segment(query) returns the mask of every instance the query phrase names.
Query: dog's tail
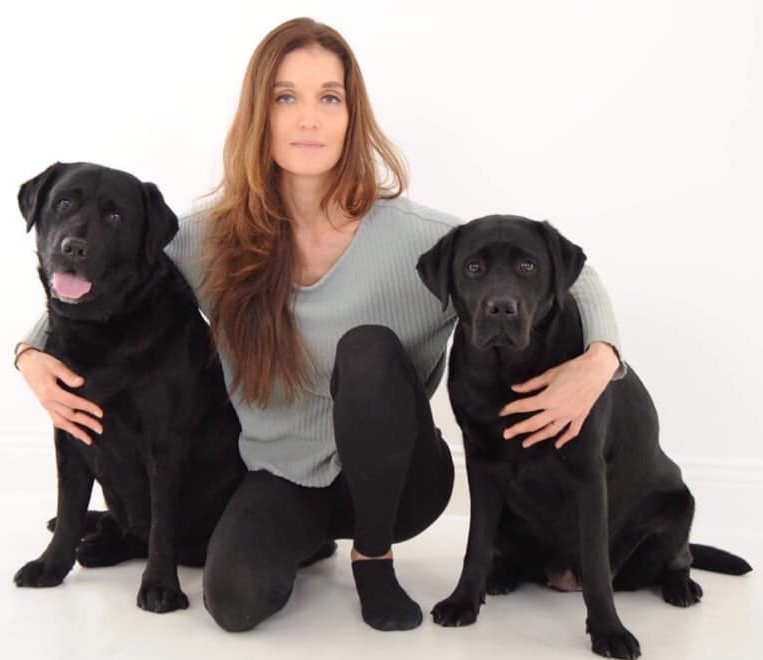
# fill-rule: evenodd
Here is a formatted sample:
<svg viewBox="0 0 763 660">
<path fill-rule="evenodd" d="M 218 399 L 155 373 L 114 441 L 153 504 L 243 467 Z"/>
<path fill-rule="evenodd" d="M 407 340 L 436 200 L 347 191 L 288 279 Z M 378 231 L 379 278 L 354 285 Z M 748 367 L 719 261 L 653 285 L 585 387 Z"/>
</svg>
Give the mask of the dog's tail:
<svg viewBox="0 0 763 660">
<path fill-rule="evenodd" d="M 753 570 L 750 564 L 742 558 L 723 550 L 710 546 L 692 543 L 689 547 L 693 558 L 692 567 L 713 572 L 732 575 L 743 575 Z"/>
</svg>

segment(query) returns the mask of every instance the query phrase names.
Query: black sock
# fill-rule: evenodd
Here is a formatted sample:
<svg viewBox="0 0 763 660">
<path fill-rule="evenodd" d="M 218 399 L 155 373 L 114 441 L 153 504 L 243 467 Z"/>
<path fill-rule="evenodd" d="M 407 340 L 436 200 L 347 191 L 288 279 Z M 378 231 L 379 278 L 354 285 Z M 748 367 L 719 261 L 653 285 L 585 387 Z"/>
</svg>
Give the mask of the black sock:
<svg viewBox="0 0 763 660">
<path fill-rule="evenodd" d="M 407 630 L 419 626 L 422 621 L 422 613 L 420 608 L 401 587 L 395 575 L 392 559 L 373 559 L 369 560 L 357 560 L 351 563 L 357 591 L 361 602 L 362 615 L 365 622 L 372 627 L 379 630 Z"/>
</svg>

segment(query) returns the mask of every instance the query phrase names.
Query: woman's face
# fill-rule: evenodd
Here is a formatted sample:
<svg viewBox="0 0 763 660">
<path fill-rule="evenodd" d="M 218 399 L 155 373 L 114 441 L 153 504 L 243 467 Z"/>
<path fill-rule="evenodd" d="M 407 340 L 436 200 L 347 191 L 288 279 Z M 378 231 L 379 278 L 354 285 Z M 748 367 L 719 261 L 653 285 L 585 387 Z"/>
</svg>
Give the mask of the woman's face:
<svg viewBox="0 0 763 660">
<path fill-rule="evenodd" d="M 348 124 L 348 112 L 344 83 L 344 71 L 341 61 L 337 55 L 319 46 L 311 46 L 292 51 L 285 56 L 277 69 L 269 117 L 272 157 L 283 171 L 297 177 L 323 177 L 335 166 L 341 156 Z"/>
</svg>

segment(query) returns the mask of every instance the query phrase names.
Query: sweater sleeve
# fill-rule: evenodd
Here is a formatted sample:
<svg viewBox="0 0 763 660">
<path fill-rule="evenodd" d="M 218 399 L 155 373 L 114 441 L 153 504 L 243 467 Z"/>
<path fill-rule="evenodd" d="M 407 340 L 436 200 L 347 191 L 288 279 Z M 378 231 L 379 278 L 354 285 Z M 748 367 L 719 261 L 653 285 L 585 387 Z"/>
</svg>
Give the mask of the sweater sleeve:
<svg viewBox="0 0 763 660">
<path fill-rule="evenodd" d="M 624 377 L 627 372 L 627 366 L 623 357 L 618 328 L 611 300 L 598 275 L 590 266 L 585 265 L 580 275 L 569 291 L 577 302 L 581 319 L 584 342 L 586 349 L 593 342 L 601 341 L 611 345 L 616 352 L 620 362 L 612 380 L 618 380 Z"/>
<path fill-rule="evenodd" d="M 20 343 L 28 344 L 39 350 L 43 350 L 45 344 L 48 327 L 48 318 L 47 313 L 44 313 L 30 329 L 29 331 Z M 17 343 L 15 347 L 19 347 Z"/>
<path fill-rule="evenodd" d="M 203 213 L 199 212 L 192 212 L 181 217 L 177 234 L 165 248 L 165 252 L 178 268 L 193 290 L 198 300 L 200 287 L 202 279 L 201 248 L 203 241 L 205 223 Z M 43 350 L 48 329 L 48 316 L 46 311 L 30 329 L 20 343 L 32 345 L 39 350 Z M 205 306 L 201 304 L 202 312 L 207 313 Z"/>
<path fill-rule="evenodd" d="M 203 279 L 202 249 L 206 230 L 206 216 L 202 210 L 186 214 L 180 218 L 178 232 L 171 242 L 165 247 L 165 252 L 178 268 L 185 279 L 192 289 L 199 303 L 202 312 L 207 316 L 208 310 L 204 300 L 200 296 L 200 290 Z"/>
</svg>

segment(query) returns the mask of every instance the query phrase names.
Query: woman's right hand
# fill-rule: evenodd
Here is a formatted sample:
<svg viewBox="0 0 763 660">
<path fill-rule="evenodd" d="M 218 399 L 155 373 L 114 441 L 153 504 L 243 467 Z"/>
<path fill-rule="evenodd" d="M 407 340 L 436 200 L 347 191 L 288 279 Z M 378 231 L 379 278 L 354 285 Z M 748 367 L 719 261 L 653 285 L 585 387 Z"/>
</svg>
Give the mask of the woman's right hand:
<svg viewBox="0 0 763 660">
<path fill-rule="evenodd" d="M 56 427 L 67 432 L 88 445 L 93 444 L 90 435 L 77 424 L 85 427 L 100 435 L 103 431 L 102 425 L 98 420 L 103 417 L 103 412 L 97 405 L 62 388 L 58 380 L 73 388 L 80 387 L 84 384 L 84 379 L 73 372 L 59 360 L 41 351 L 35 350 L 28 350 L 18 357 L 17 367 L 42 406 L 48 413 Z M 19 351 L 25 347 L 20 345 Z"/>
</svg>

